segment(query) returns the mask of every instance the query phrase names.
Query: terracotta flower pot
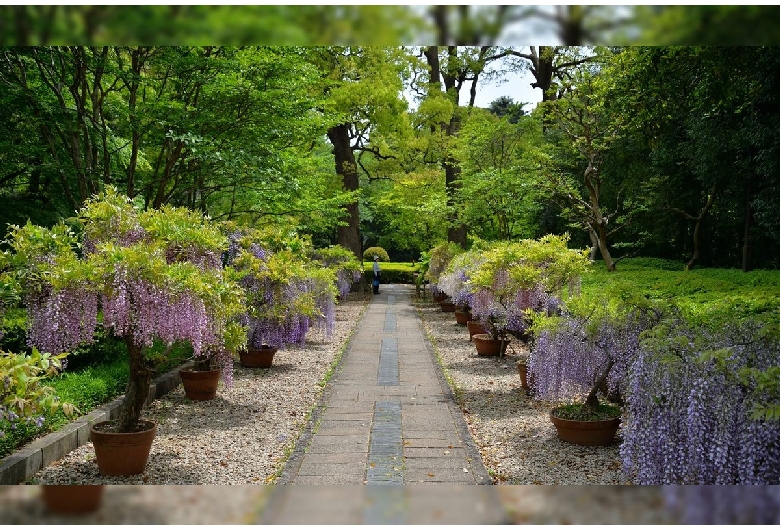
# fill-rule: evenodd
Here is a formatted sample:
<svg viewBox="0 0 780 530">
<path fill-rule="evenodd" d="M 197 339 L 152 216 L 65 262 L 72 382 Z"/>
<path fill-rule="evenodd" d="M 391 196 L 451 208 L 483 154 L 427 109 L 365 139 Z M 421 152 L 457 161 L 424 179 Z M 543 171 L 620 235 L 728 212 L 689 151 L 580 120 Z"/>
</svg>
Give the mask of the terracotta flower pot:
<svg viewBox="0 0 780 530">
<path fill-rule="evenodd" d="M 455 310 L 455 316 L 457 324 L 464 326 L 466 326 L 469 320 L 471 320 L 471 314 L 468 312 Z"/>
<path fill-rule="evenodd" d="M 451 302 L 447 301 L 441 301 L 443 302 L 439 302 L 440 307 L 442 312 L 455 312 L 455 304 Z"/>
<path fill-rule="evenodd" d="M 531 390 L 533 386 L 533 377 L 532 375 L 529 377 L 526 361 L 517 361 L 516 366 L 517 366 L 521 381 L 521 387 L 527 390 Z"/>
<path fill-rule="evenodd" d="M 249 348 L 248 350 L 239 352 L 240 361 L 243 367 L 254 367 L 267 368 L 272 366 L 273 358 L 278 349 L 276 348 L 267 347 L 259 349 Z"/>
<path fill-rule="evenodd" d="M 553 410 L 550 414 L 550 419 L 556 428 L 558 436 L 561 440 L 574 444 L 586 446 L 604 446 L 611 445 L 615 439 L 615 435 L 620 424 L 620 418 L 615 418 L 603 420 L 583 421 L 563 419 L 555 416 Z"/>
<path fill-rule="evenodd" d="M 447 294 L 443 292 L 439 291 L 440 292 L 436 292 L 433 296 L 434 301 L 439 302 L 446 300 L 447 296 Z"/>
<path fill-rule="evenodd" d="M 470 340 L 472 340 L 475 334 L 483 334 L 487 332 L 479 322 L 471 320 L 469 320 L 466 325 L 469 332 Z"/>
<path fill-rule="evenodd" d="M 98 509 L 102 500 L 104 485 L 43 485 L 41 492 L 44 503 L 49 513 L 64 514 L 80 514 L 92 512 Z"/>
<path fill-rule="evenodd" d="M 491 339 L 488 334 L 476 334 L 472 337 L 479 356 L 496 356 L 505 353 L 507 347 L 511 340 L 505 339 L 506 340 Z"/>
<path fill-rule="evenodd" d="M 127 476 L 143 473 L 147 463 L 153 441 L 156 434 L 156 422 L 140 419 L 139 424 L 140 431 L 129 433 L 117 433 L 110 430 L 111 426 L 114 422 L 101 422 L 91 426 L 90 437 L 94 447 L 97 462 L 101 474 L 109 476 Z"/>
<path fill-rule="evenodd" d="M 199 401 L 215 399 L 221 370 L 196 371 L 191 368 L 185 368 L 180 370 L 180 375 L 185 394 L 189 399 Z"/>
</svg>

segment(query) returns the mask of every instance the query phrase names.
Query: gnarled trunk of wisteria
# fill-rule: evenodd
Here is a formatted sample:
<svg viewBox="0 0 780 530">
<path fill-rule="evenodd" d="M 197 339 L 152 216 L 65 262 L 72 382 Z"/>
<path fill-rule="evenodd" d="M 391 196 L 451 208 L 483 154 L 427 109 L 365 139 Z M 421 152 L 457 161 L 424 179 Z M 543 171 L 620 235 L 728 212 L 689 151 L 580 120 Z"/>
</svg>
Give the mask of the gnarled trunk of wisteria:
<svg viewBox="0 0 780 530">
<path fill-rule="evenodd" d="M 615 363 L 613 359 L 610 359 L 605 369 L 600 376 L 595 382 L 588 394 L 585 403 L 586 408 L 593 412 L 597 412 L 599 407 L 598 392 L 606 387 L 606 382 L 612 367 Z"/>
<path fill-rule="evenodd" d="M 125 342 L 128 350 L 130 371 L 124 401 L 118 420 L 117 432 L 134 432 L 148 395 L 151 382 L 151 372 L 144 358 L 142 348 L 134 342 L 131 337 L 126 337 Z"/>
</svg>

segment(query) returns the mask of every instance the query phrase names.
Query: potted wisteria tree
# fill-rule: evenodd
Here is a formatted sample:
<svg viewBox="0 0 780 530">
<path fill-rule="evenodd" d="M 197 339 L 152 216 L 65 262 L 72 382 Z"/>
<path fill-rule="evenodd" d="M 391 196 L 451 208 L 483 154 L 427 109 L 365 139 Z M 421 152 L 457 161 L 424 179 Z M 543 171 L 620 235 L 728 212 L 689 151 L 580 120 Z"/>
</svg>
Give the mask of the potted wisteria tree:
<svg viewBox="0 0 780 530">
<path fill-rule="evenodd" d="M 472 273 L 484 260 L 484 254 L 488 247 L 485 243 L 479 243 L 472 246 L 469 250 L 456 255 L 451 260 L 443 273 L 439 276 L 438 288 L 441 292 L 445 293 L 455 305 L 456 309 L 455 313 L 457 324 L 466 325 L 472 320 L 471 309 L 473 302 L 473 295 L 469 283 Z"/>
<path fill-rule="evenodd" d="M 663 484 L 690 485 L 685 488 L 675 488 L 671 491 L 678 494 L 683 490 L 698 493 L 691 485 L 743 485 L 756 503 L 754 508 L 759 509 L 765 491 L 755 485 L 768 485 L 777 492 L 780 469 L 780 343 L 776 316 L 736 318 L 731 307 L 691 310 L 672 306 L 661 313 L 658 323 L 644 332 L 624 384 L 626 392 L 620 452 L 626 473 L 634 483 L 641 485 Z M 750 512 L 751 504 L 735 497 L 736 505 L 719 507 L 718 513 L 736 515 L 737 507 Z M 709 487 L 701 490 L 725 501 L 733 499 Z M 716 503 L 698 499 L 698 509 L 716 509 Z M 775 502 L 773 517 L 778 513 Z"/>
<path fill-rule="evenodd" d="M 336 280 L 334 270 L 312 265 L 305 256 L 306 244 L 298 238 L 281 236 L 245 228 L 231 232 L 227 262 L 238 273 L 238 282 L 246 292 L 246 306 L 242 321 L 248 331 L 246 347 L 239 352 L 242 365 L 249 367 L 270 367 L 277 350 L 289 344 L 304 344 L 308 330 L 313 323 L 322 323 L 332 330 L 335 312 Z"/>
<path fill-rule="evenodd" d="M 564 303 L 559 314 L 541 316 L 533 321 L 534 338 L 528 368 L 533 378 L 533 391 L 536 398 L 557 404 L 549 414 L 560 439 L 580 445 L 608 445 L 613 443 L 620 422 L 625 383 L 640 346 L 640 337 L 644 331 L 653 327 L 659 318 L 659 313 L 646 304 L 638 305 L 629 304 L 623 299 L 598 296 L 581 296 L 571 298 Z"/>
<path fill-rule="evenodd" d="M 355 256 L 351 251 L 339 245 L 333 245 L 329 247 L 317 249 L 313 248 L 308 252 L 310 259 L 333 271 L 335 275 L 336 287 L 338 294 L 338 299 L 345 299 L 351 290 L 353 285 L 361 281 L 363 274 L 363 265 Z"/>
<path fill-rule="evenodd" d="M 92 425 L 91 435 L 101 473 L 108 475 L 131 475 L 141 473 L 146 465 L 156 430 L 156 422 L 140 418 L 150 390 L 152 371 L 148 355 L 157 340 L 168 345 L 178 342 L 190 343 L 195 359 L 216 355 L 224 357 L 223 377 L 229 385 L 231 364 L 227 360 L 246 338 L 236 319 L 243 307 L 243 292 L 232 276 L 232 270 L 223 268 L 221 257 L 228 242 L 209 221 L 198 214 L 174 208 L 140 211 L 128 199 L 109 186 L 105 191 L 91 198 L 78 213 L 81 241 L 63 224 L 48 229 L 31 225 L 11 228 L 7 242 L 24 277 L 25 301 L 29 316 L 29 344 L 52 354 L 68 351 L 77 345 L 93 341 L 97 327 L 102 326 L 124 341 L 127 348 L 130 371 L 123 404 L 117 419 Z M 117 454 L 127 449 L 130 454 Z"/>
<path fill-rule="evenodd" d="M 429 282 L 433 299 L 440 304 L 446 302 L 447 294 L 440 289 L 438 284 L 440 276 L 444 273 L 451 260 L 457 255 L 464 251 L 458 244 L 451 242 L 444 242 L 434 247 L 429 253 L 428 268 L 425 277 Z"/>
<path fill-rule="evenodd" d="M 480 355 L 500 355 L 513 337 L 526 338 L 534 315 L 538 313 L 555 313 L 563 295 L 575 292 L 578 288 L 580 276 L 587 270 L 588 260 L 584 251 L 568 249 L 568 236 L 547 235 L 537 240 L 528 239 L 517 242 L 500 244 L 486 252 L 481 263 L 472 272 L 469 284 L 473 296 L 471 310 L 474 317 L 488 333 L 472 336 Z"/>
</svg>

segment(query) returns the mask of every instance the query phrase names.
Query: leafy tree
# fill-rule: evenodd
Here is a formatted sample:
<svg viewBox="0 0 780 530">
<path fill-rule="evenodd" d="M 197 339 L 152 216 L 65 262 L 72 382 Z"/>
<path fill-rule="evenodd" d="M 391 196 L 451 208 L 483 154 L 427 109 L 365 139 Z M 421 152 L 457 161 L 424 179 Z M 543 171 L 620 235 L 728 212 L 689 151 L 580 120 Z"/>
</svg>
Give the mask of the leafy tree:
<svg viewBox="0 0 780 530">
<path fill-rule="evenodd" d="M 7 86 L 8 113 L 4 189 L 9 197 L 22 197 L 57 204 L 62 213 L 78 208 L 89 195 L 112 183 L 150 208 L 173 204 L 199 210 L 219 218 L 236 219 L 256 223 L 282 223 L 308 227 L 313 233 L 330 229 L 337 221 L 343 204 L 352 197 L 331 188 L 318 151 L 310 149 L 325 130 L 325 122 L 314 110 L 319 100 L 311 96 L 313 84 L 319 80 L 318 71 L 305 61 L 303 50 L 294 48 L 158 47 L 114 47 L 88 48 L 75 46 L 64 48 L 17 48 L 2 50 L 0 77 Z"/>
<path fill-rule="evenodd" d="M 540 126 L 536 120 L 528 116 L 523 116 L 513 123 L 506 119 L 499 119 L 488 113 L 475 108 L 458 136 L 458 148 L 456 155 L 460 162 L 462 181 L 458 194 L 458 206 L 461 210 L 460 215 L 479 238 L 491 240 L 508 240 L 516 237 L 527 238 L 536 235 L 535 219 L 542 197 L 539 190 L 539 164 L 542 156 L 539 147 L 543 140 Z"/>
<path fill-rule="evenodd" d="M 598 248 L 608 270 L 613 271 L 618 260 L 613 259 L 609 249 L 608 238 L 625 225 L 615 223 L 617 210 L 608 211 L 601 199 L 602 188 L 610 176 L 602 173 L 602 165 L 605 154 L 620 132 L 622 116 L 608 112 L 599 66 L 596 62 L 591 61 L 582 64 L 564 93 L 557 99 L 544 104 L 545 111 L 555 122 L 556 130 L 561 136 L 561 146 L 565 157 L 571 157 L 582 184 L 575 181 L 573 175 L 565 170 L 559 162 L 554 162 L 547 172 L 547 184 L 551 192 L 565 204 L 564 214 L 588 232 L 594 247 Z M 625 203 L 617 206 L 631 206 Z"/>
<path fill-rule="evenodd" d="M 170 207 L 154 211 L 138 212 L 127 197 L 110 188 L 94 197 L 79 212 L 79 220 L 83 225 L 81 248 L 76 252 L 76 236 L 61 224 L 49 229 L 30 224 L 10 229 L 8 242 L 13 251 L 12 268 L 3 275 L 20 272 L 30 324 L 29 343 L 43 351 L 59 354 L 81 343 L 92 343 L 101 313 L 101 325 L 125 341 L 129 355 L 130 375 L 121 412 L 118 419 L 117 432 L 134 432 L 147 398 L 152 373 L 148 354 L 156 339 L 170 345 L 178 341 L 190 342 L 197 359 L 217 354 L 221 362 L 226 383 L 231 383 L 231 354 L 245 342 L 245 332 L 234 319 L 241 312 L 243 295 L 230 270 L 222 267 L 222 252 L 227 243 L 215 226 L 198 214 Z"/>
<path fill-rule="evenodd" d="M 488 109 L 490 112 L 500 118 L 506 117 L 510 124 L 515 124 L 526 114 L 523 108 L 524 103 L 516 103 L 510 96 L 502 96 L 491 102 L 491 103 Z"/>
<path fill-rule="evenodd" d="M 613 110 L 625 117 L 629 151 L 647 150 L 646 166 L 649 174 L 644 187 L 655 212 L 646 222 L 657 240 L 677 247 L 673 252 L 680 256 L 688 249 L 688 269 L 700 262 L 735 264 L 741 261 L 744 271 L 751 268 L 751 249 L 758 241 L 767 251 L 778 244 L 771 226 L 775 209 L 768 208 L 776 188 L 777 126 L 769 117 L 776 104 L 767 91 L 778 82 L 772 73 L 779 56 L 773 48 L 706 48 L 630 48 L 617 55 L 606 77 L 612 85 L 609 97 Z M 762 255 L 771 264 L 772 251 Z M 678 222 L 670 215 L 679 215 Z M 757 223 L 763 230 L 754 230 Z"/>
<path fill-rule="evenodd" d="M 308 49 L 308 60 L 322 72 L 319 87 L 324 97 L 322 109 L 327 121 L 327 137 L 333 147 L 336 174 L 340 177 L 344 192 L 352 193 L 352 200 L 346 207 L 346 212 L 338 229 L 337 243 L 349 249 L 359 258 L 362 253 L 359 204 L 356 194 L 360 188 L 358 164 L 355 153 L 367 151 L 378 157 L 390 156 L 379 145 L 370 145 L 372 136 L 384 129 L 392 129 L 399 118 L 404 115 L 406 103 L 401 96 L 401 72 L 407 67 L 402 50 L 389 48 L 333 47 L 320 47 Z"/>
</svg>

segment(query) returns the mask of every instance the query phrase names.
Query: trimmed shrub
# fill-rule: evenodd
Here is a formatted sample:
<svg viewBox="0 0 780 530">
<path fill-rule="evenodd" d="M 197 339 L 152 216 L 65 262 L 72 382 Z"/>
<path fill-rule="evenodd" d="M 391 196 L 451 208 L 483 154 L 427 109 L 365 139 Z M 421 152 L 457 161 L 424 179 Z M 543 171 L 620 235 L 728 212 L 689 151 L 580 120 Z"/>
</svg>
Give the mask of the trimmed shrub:
<svg viewBox="0 0 780 530">
<path fill-rule="evenodd" d="M 366 249 L 363 253 L 363 257 L 364 261 L 368 261 L 373 262 L 374 256 L 378 256 L 380 261 L 389 262 L 390 259 L 386 251 L 381 247 L 370 247 Z"/>
<path fill-rule="evenodd" d="M 406 284 L 415 285 L 415 275 L 418 271 L 416 266 L 400 263 L 387 263 L 382 265 L 381 270 L 381 282 L 384 284 L 396 283 L 397 284 Z M 367 283 L 371 282 L 373 278 L 372 262 L 364 262 L 364 277 Z"/>
</svg>

